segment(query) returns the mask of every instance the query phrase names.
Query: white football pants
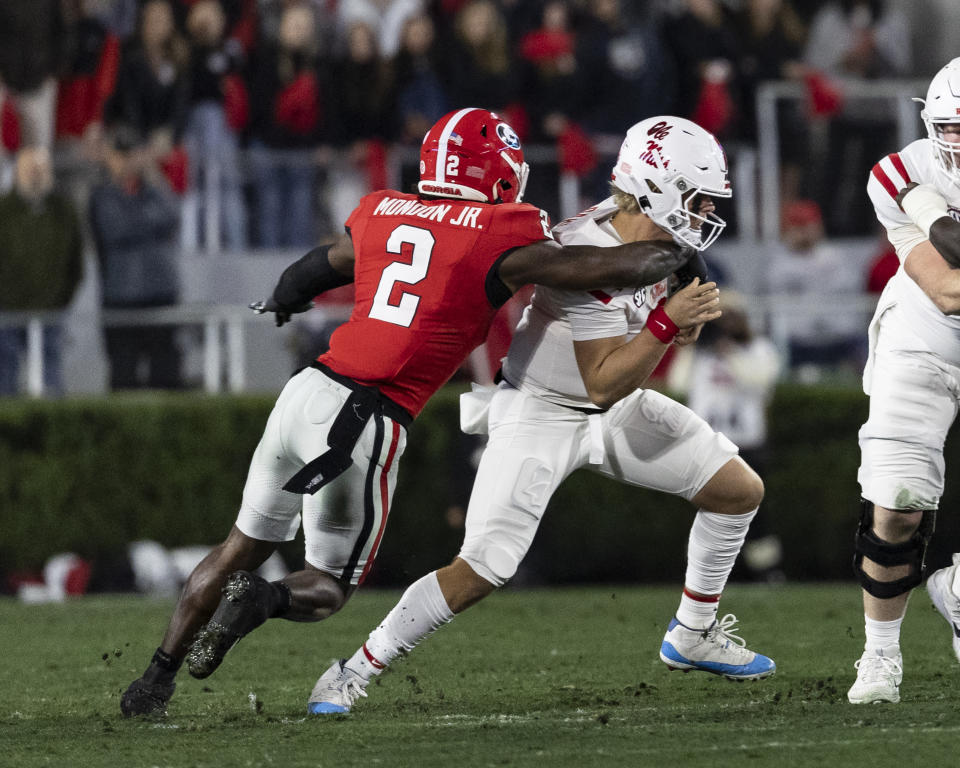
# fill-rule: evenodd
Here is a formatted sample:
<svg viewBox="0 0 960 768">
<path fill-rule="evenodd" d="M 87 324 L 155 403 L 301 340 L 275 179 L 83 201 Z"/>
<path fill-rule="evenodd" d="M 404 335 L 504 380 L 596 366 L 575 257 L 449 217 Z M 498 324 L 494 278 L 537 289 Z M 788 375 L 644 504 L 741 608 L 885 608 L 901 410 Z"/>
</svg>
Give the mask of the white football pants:
<svg viewBox="0 0 960 768">
<path fill-rule="evenodd" d="M 734 444 L 686 407 L 652 390 L 638 390 L 603 413 L 590 414 L 548 402 L 502 382 L 491 400 L 488 418 L 489 440 L 481 458 L 467 512 L 465 538 L 460 556 L 482 577 L 498 587 L 513 576 L 531 544 L 550 497 L 563 480 L 577 468 L 584 467 L 625 483 L 674 494 L 689 500 L 696 495 L 722 466 L 738 453 Z"/>
<path fill-rule="evenodd" d="M 398 463 L 406 444 L 406 429 L 386 416 L 380 422 L 375 415 L 369 420 L 352 452 L 353 466 L 313 495 L 299 495 L 282 490 L 282 486 L 308 462 L 327 451 L 327 433 L 352 391 L 309 366 L 290 379 L 277 399 L 250 465 L 236 526 L 245 534 L 256 539 L 276 542 L 293 540 L 300 523 L 302 509 L 306 561 L 316 568 L 358 585 L 370 570 L 383 535 L 397 479 Z"/>
</svg>

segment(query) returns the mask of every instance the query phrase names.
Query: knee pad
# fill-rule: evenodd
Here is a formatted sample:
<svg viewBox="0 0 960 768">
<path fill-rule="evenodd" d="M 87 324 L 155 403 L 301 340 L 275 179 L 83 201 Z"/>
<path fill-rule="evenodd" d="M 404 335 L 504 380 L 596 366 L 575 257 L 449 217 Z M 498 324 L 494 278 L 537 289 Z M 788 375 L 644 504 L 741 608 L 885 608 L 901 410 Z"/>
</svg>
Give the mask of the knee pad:
<svg viewBox="0 0 960 768">
<path fill-rule="evenodd" d="M 869 594 L 880 599 L 888 599 L 908 592 L 922 582 L 926 571 L 925 560 L 926 550 L 934 530 L 936 510 L 924 510 L 918 528 L 907 541 L 895 544 L 880 539 L 873 530 L 874 512 L 874 503 L 861 498 L 861 512 L 855 538 L 854 571 L 861 585 Z M 882 566 L 910 565 L 911 571 L 905 577 L 889 582 L 878 581 L 863 571 L 864 556 Z"/>
<path fill-rule="evenodd" d="M 471 566 L 476 573 L 496 587 L 502 586 L 514 576 L 532 542 L 554 487 L 554 471 L 549 464 L 535 457 L 529 457 L 522 462 L 509 486 L 509 499 L 504 494 L 504 487 L 500 487 L 498 498 L 487 500 L 482 513 L 468 512 L 467 530 L 464 543 L 459 556 Z M 476 501 L 471 498 L 471 508 Z"/>
<path fill-rule="evenodd" d="M 526 514 L 513 517 L 503 516 L 491 518 L 483 535 L 477 539 L 465 543 L 458 556 L 469 564 L 479 576 L 497 587 L 501 587 L 513 577 L 526 554 L 532 537 L 530 521 L 525 520 Z M 536 525 L 534 521 L 533 529 L 535 533 Z"/>
</svg>

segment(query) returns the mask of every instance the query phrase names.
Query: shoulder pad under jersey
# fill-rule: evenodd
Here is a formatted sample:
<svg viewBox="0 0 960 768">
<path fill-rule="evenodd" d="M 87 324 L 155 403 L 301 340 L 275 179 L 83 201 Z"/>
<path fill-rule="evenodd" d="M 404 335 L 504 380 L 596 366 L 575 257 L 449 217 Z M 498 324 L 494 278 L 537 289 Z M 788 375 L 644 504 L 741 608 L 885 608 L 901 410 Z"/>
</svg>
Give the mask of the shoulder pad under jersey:
<svg viewBox="0 0 960 768">
<path fill-rule="evenodd" d="M 526 236 L 532 242 L 544 239 L 553 239 L 550 226 L 550 219 L 547 212 L 528 203 L 502 203 L 494 206 L 494 212 L 491 218 L 491 227 L 495 227 L 497 232 L 507 232 Z"/>
</svg>

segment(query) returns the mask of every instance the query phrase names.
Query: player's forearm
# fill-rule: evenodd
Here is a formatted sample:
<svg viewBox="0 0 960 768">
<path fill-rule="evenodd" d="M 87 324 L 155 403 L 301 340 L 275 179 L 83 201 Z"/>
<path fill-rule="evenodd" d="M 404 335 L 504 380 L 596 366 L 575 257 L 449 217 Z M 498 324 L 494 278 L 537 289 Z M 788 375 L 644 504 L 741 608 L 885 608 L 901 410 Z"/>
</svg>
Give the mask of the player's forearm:
<svg viewBox="0 0 960 768">
<path fill-rule="evenodd" d="M 500 279 L 514 291 L 521 285 L 533 283 L 555 288 L 571 290 L 587 290 L 613 285 L 652 285 L 673 273 L 695 254 L 695 250 L 667 241 L 647 241 L 608 247 L 581 245 L 568 245 L 559 250 L 538 245 L 518 249 L 500 265 Z"/>
<path fill-rule="evenodd" d="M 322 246 L 312 250 L 284 271 L 273 293 L 273 298 L 279 306 L 286 308 L 298 307 L 310 301 L 317 295 L 333 288 L 348 284 L 353 281 L 353 276 L 341 273 L 331 265 L 328 254 L 331 246 Z"/>
<path fill-rule="evenodd" d="M 619 246 L 596 249 L 591 246 L 567 246 L 573 255 L 579 255 L 580 248 L 585 252 L 584 256 L 594 261 L 587 274 L 580 274 L 575 277 L 581 284 L 571 288 L 590 288 L 598 285 L 652 285 L 671 275 L 697 254 L 695 249 L 668 241 L 647 241 L 623 244 Z M 586 251 L 600 250 L 591 256 Z"/>
<path fill-rule="evenodd" d="M 536 284 L 565 290 L 589 290 L 613 285 L 628 286 L 652 285 L 672 274 L 691 259 L 696 253 L 695 249 L 678 245 L 671 241 L 654 241 L 638 242 L 609 247 L 585 245 L 566 245 L 561 250 L 553 240 L 546 240 L 511 251 L 499 264 L 497 277 L 513 293 L 525 284 Z"/>
<path fill-rule="evenodd" d="M 669 344 L 659 341 L 648 329 L 644 329 L 641 333 L 605 357 L 595 369 L 583 377 L 588 394 L 593 403 L 602 408 L 608 408 L 637 389 L 646 385 L 649 378 L 660 362 Z"/>
<path fill-rule="evenodd" d="M 912 249 L 904 261 L 904 269 L 907 274 L 943 313 L 952 315 L 960 314 L 960 269 L 952 269 L 929 240 L 924 240 Z"/>
<path fill-rule="evenodd" d="M 960 315 L 960 271 L 957 271 L 958 279 L 954 280 L 950 279 L 943 282 L 934 289 L 930 291 L 926 291 L 928 295 L 940 311 L 947 315 Z"/>
<path fill-rule="evenodd" d="M 954 221 L 950 215 L 947 202 L 933 185 L 910 183 L 897 194 L 897 201 L 901 208 L 910 218 L 913 223 L 921 230 L 941 256 L 953 268 L 960 268 L 960 222 Z"/>
</svg>

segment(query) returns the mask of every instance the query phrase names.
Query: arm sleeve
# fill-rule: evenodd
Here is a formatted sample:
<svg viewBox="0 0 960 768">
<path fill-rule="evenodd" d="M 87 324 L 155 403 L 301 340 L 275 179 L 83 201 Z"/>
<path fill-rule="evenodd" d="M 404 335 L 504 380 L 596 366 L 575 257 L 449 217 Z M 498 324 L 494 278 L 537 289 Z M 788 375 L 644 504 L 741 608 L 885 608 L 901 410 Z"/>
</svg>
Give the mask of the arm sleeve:
<svg viewBox="0 0 960 768">
<path fill-rule="evenodd" d="M 331 289 L 352 283 L 354 277 L 341 274 L 331 266 L 328 255 L 331 245 L 324 245 L 312 250 L 284 271 L 273 293 L 274 300 L 280 308 L 289 309 L 297 308 L 310 301 L 317 295 Z"/>
<path fill-rule="evenodd" d="M 511 298 L 512 294 L 509 288 L 499 276 L 499 269 L 502 262 L 514 249 L 510 249 L 502 254 L 496 260 L 490 268 L 486 275 L 484 288 L 488 300 L 493 307 L 498 308 L 502 306 Z"/>
</svg>

